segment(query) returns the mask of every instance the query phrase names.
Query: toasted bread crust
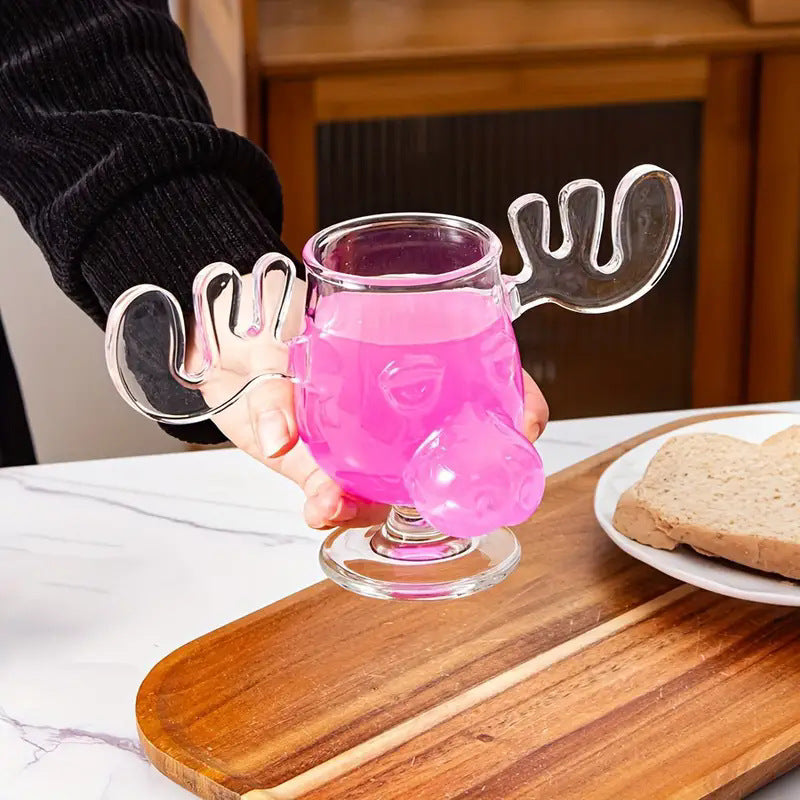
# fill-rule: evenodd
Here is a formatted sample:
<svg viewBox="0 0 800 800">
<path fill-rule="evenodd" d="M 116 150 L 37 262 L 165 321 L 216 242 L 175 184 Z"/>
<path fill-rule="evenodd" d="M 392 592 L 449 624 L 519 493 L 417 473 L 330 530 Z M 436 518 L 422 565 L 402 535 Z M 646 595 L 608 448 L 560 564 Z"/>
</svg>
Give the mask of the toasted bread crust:
<svg viewBox="0 0 800 800">
<path fill-rule="evenodd" d="M 613 519 L 614 528 L 635 541 L 660 549 L 672 550 L 680 544 L 688 545 L 702 554 L 726 559 L 759 570 L 776 573 L 792 579 L 800 579 L 800 503 L 798 507 L 797 527 L 770 535 L 718 529 L 692 521 L 692 508 L 687 508 L 685 513 L 665 512 L 657 490 L 665 485 L 664 481 L 656 482 L 653 476 L 659 473 L 657 469 L 651 469 L 658 461 L 658 453 L 649 466 L 643 479 L 620 497 Z M 746 447 L 770 448 L 770 459 L 776 463 L 776 469 L 785 470 L 787 463 L 800 475 L 800 426 L 795 426 L 775 435 L 759 446 L 742 443 Z M 680 436 L 666 443 L 659 452 L 664 457 L 674 457 Z M 705 502 L 701 493 L 686 502 L 697 504 Z M 718 443 L 722 447 L 723 437 L 716 441 L 710 433 L 709 448 Z M 691 446 L 687 438 L 686 448 Z M 698 474 L 698 485 L 702 482 Z"/>
<path fill-rule="evenodd" d="M 635 492 L 629 489 L 620 498 L 613 519 L 613 524 L 616 529 L 635 541 L 661 549 L 674 550 L 678 542 L 670 536 L 655 513 L 648 507 L 640 502 Z"/>
</svg>

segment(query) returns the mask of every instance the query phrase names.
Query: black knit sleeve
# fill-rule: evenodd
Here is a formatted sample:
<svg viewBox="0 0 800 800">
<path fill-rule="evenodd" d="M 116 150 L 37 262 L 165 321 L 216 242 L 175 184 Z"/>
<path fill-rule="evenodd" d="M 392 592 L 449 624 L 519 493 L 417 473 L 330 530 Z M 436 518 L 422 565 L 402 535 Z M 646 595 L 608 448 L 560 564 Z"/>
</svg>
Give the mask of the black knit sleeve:
<svg viewBox="0 0 800 800">
<path fill-rule="evenodd" d="M 222 259 L 247 272 L 261 253 L 285 250 L 279 239 L 283 208 L 278 180 L 266 155 L 248 140 L 214 125 L 205 93 L 190 68 L 182 35 L 170 17 L 166 0 L 1 0 L 0 5 L 0 189 L 46 257 L 57 285 L 101 326 L 113 301 L 130 286 L 148 281 L 168 288 L 188 309 L 193 277 L 206 264 Z M 210 424 L 169 430 L 185 439 L 210 442 L 222 439 Z"/>
</svg>

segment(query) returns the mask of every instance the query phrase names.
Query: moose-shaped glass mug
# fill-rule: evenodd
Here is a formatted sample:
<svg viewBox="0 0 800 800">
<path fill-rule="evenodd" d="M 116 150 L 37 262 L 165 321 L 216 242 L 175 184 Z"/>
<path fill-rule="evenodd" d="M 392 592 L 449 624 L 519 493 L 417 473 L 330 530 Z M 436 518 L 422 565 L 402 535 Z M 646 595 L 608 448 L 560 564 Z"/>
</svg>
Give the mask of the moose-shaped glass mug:
<svg viewBox="0 0 800 800">
<path fill-rule="evenodd" d="M 287 333 L 284 327 L 299 285 L 292 260 L 275 252 L 262 257 L 253 268 L 252 291 L 244 291 L 241 275 L 227 263 L 211 264 L 194 280 L 194 323 L 203 363 L 190 372 L 186 365 L 187 333 L 180 305 L 170 292 L 152 285 L 137 286 L 122 295 L 111 310 L 106 335 L 107 365 L 118 392 L 137 411 L 164 424 L 194 424 L 224 411 L 264 380 L 292 380 L 299 434 L 322 469 L 351 495 L 391 506 L 386 523 L 365 529 L 338 529 L 321 546 L 320 561 L 326 574 L 346 589 L 374 597 L 413 599 L 460 598 L 503 580 L 519 562 L 520 546 L 508 526 L 524 522 L 539 506 L 544 486 L 543 462 L 522 433 L 523 405 L 522 371 L 511 322 L 528 309 L 548 301 L 585 314 L 619 309 L 645 294 L 664 273 L 677 247 L 683 218 L 679 187 L 670 173 L 647 164 L 630 171 L 617 186 L 611 209 L 612 256 L 605 266 L 597 263 L 604 211 L 603 189 L 591 179 L 566 184 L 558 199 L 564 242 L 556 249 L 550 249 L 549 207 L 542 195 L 524 195 L 508 209 L 511 227 L 524 267 L 513 277 L 500 273 L 501 242 L 493 232 L 478 223 L 448 215 L 413 213 L 388 214 L 341 222 L 313 236 L 302 253 L 308 277 L 303 331 Z"/>
</svg>

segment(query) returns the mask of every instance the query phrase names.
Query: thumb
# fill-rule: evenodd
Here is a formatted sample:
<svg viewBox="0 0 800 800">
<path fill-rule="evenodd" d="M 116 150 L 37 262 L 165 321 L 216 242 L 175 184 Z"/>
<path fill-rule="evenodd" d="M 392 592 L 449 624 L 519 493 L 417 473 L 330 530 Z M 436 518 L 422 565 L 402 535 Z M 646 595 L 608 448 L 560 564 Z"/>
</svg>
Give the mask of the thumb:
<svg viewBox="0 0 800 800">
<path fill-rule="evenodd" d="M 284 455 L 297 443 L 298 434 L 294 411 L 293 388 L 289 380 L 277 378 L 265 380 L 259 385 L 252 388 L 247 395 L 248 412 L 253 431 L 254 438 L 259 447 L 261 459 L 266 460 Z"/>
</svg>

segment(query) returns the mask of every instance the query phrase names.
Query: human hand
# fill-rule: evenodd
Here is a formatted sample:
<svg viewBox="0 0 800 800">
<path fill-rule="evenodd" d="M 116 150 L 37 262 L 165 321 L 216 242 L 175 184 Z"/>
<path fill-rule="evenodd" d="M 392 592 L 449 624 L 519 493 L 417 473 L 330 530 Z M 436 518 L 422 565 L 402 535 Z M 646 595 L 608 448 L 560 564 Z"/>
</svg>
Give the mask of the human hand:
<svg viewBox="0 0 800 800">
<path fill-rule="evenodd" d="M 368 525 L 383 521 L 388 510 L 385 506 L 353 498 L 345 492 L 317 465 L 306 446 L 298 437 L 292 385 L 288 380 L 275 379 L 265 381 L 253 387 L 238 401 L 213 417 L 213 421 L 233 444 L 260 462 L 296 483 L 305 493 L 304 516 L 309 527 L 323 529 L 345 523 L 349 526 Z M 286 372 L 286 347 L 267 336 L 255 347 L 248 341 L 237 338 L 224 326 L 225 330 L 219 330 L 221 362 L 207 377 L 202 390 L 206 403 L 213 408 L 230 397 L 241 387 L 243 376 L 273 371 Z M 525 406 L 523 429 L 528 439 L 533 442 L 540 436 L 548 420 L 548 406 L 539 388 L 527 372 L 523 372 Z M 301 333 L 304 311 L 305 285 L 298 281 L 284 326 L 284 336 L 287 340 Z M 252 312 L 252 277 L 246 274 L 243 279 L 240 313 L 241 319 L 250 319 Z M 201 348 L 190 330 L 186 366 L 190 372 L 198 371 L 202 363 Z"/>
<path fill-rule="evenodd" d="M 540 389 L 532 377 L 527 371 L 523 370 L 522 374 L 523 378 L 524 407 L 523 428 L 524 435 L 533 443 L 541 436 L 549 420 L 549 407 Z"/>
<path fill-rule="evenodd" d="M 383 520 L 387 511 L 385 507 L 351 499 L 321 470 L 298 435 L 291 381 L 273 378 L 253 386 L 241 398 L 226 409 L 214 415 L 213 421 L 230 442 L 249 455 L 297 484 L 305 494 L 304 516 L 308 525 L 315 528 L 324 528 L 344 523 L 369 525 Z M 249 376 L 272 372 L 285 373 L 287 368 L 286 344 L 275 341 L 267 329 L 256 346 L 254 340 L 236 337 L 225 324 L 218 327 L 220 361 L 206 376 L 201 390 L 208 407 L 218 406 L 237 392 Z M 302 332 L 306 284 L 298 280 L 292 293 L 291 304 L 281 333 L 287 341 Z M 203 366 L 202 348 L 196 327 L 189 328 L 186 361 L 187 372 L 197 373 Z M 242 276 L 239 319 L 246 322 L 253 318 L 253 280 L 250 274 Z M 268 276 L 263 288 L 266 295 L 264 307 L 269 309 L 271 289 L 277 299 L 282 289 L 283 275 Z M 230 314 L 230 294 L 220 300 L 225 306 L 214 310 L 216 319 L 228 319 Z"/>
</svg>

